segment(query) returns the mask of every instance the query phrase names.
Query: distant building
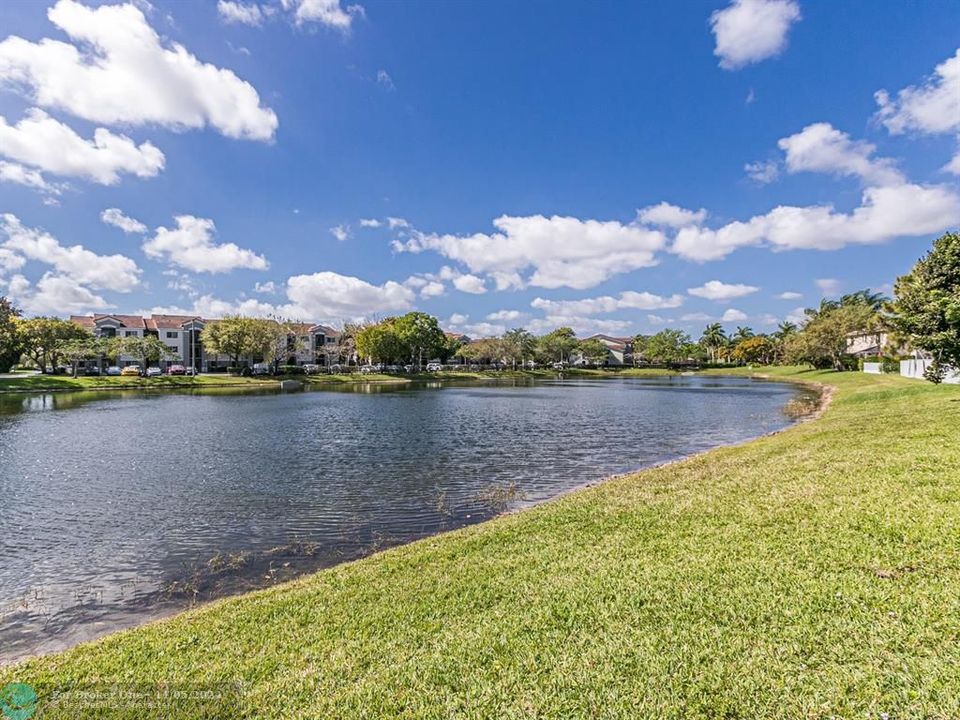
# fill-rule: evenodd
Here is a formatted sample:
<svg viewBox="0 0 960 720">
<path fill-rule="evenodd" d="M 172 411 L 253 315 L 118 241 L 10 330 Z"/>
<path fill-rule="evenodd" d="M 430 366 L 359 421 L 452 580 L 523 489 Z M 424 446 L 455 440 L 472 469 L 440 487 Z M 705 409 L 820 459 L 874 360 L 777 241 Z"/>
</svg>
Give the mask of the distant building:
<svg viewBox="0 0 960 720">
<path fill-rule="evenodd" d="M 857 357 L 875 356 L 882 354 L 887 346 L 889 341 L 888 333 L 886 331 L 879 330 L 875 331 L 858 331 L 846 334 L 846 352 Z"/>
<path fill-rule="evenodd" d="M 209 324 L 219 322 L 214 319 L 205 319 L 195 316 L 173 315 L 154 315 L 143 317 L 131 315 L 101 314 L 85 316 L 70 316 L 71 321 L 88 330 L 96 337 L 141 337 L 152 335 L 162 341 L 168 348 L 171 357 L 162 359 L 158 364 L 162 369 L 174 364 L 181 364 L 203 372 L 225 368 L 233 363 L 233 358 L 209 354 L 204 348 L 200 336 L 203 329 Z M 339 334 L 335 329 L 321 324 L 293 323 L 291 329 L 289 356 L 283 359 L 283 364 L 299 365 L 312 364 L 321 365 L 334 364 L 329 361 L 334 353 L 330 349 L 338 344 Z M 139 363 L 136 358 L 121 355 L 116 361 L 121 366 Z M 250 365 L 263 359 L 255 357 L 241 358 L 241 364 Z M 101 361 L 87 361 L 92 365 L 97 366 Z"/>
<path fill-rule="evenodd" d="M 609 366 L 618 366 L 631 365 L 633 362 L 633 338 L 625 337 L 617 337 L 601 334 L 597 334 L 585 339 L 588 340 L 596 340 L 603 344 L 607 349 L 608 353 L 604 365 Z"/>
</svg>

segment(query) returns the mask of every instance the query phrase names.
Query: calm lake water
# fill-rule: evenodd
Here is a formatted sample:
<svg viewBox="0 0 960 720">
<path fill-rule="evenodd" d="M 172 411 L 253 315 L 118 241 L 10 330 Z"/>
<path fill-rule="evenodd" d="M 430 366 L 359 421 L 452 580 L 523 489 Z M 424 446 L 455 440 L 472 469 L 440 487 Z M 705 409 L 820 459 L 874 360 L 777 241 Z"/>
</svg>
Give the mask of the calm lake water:
<svg viewBox="0 0 960 720">
<path fill-rule="evenodd" d="M 0 397 L 0 487 L 5 511 L 0 515 L 0 662 L 52 650 L 213 597 L 271 583 L 396 544 L 486 519 L 497 513 L 547 499 L 583 483 L 766 433 L 791 424 L 782 407 L 801 391 L 792 386 L 733 378 L 669 377 L 458 386 L 353 386 L 340 391 L 251 394 L 77 393 Z"/>
</svg>

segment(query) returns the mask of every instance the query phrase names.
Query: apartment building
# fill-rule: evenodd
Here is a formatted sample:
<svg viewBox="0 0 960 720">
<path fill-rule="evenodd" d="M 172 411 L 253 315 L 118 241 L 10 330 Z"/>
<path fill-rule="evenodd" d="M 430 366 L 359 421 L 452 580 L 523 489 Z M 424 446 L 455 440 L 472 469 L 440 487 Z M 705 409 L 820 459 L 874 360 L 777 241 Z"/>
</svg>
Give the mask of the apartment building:
<svg viewBox="0 0 960 720">
<path fill-rule="evenodd" d="M 143 337 L 151 334 L 167 346 L 170 355 L 159 362 L 161 369 L 173 364 L 181 364 L 203 373 L 225 368 L 233 363 L 233 358 L 208 353 L 203 346 L 201 332 L 207 325 L 219 321 L 191 316 L 154 314 L 149 317 L 113 314 L 70 316 L 71 321 L 88 330 L 96 337 Z M 292 333 L 289 339 L 289 355 L 284 360 L 284 364 L 297 365 L 315 364 L 323 366 L 335 363 L 339 344 L 339 333 L 327 325 L 310 323 L 296 323 L 291 326 Z M 121 366 L 138 363 L 137 359 L 121 355 L 116 362 Z M 248 356 L 241 360 L 242 364 L 250 365 L 263 359 Z M 93 366 L 99 361 L 90 361 Z"/>
</svg>

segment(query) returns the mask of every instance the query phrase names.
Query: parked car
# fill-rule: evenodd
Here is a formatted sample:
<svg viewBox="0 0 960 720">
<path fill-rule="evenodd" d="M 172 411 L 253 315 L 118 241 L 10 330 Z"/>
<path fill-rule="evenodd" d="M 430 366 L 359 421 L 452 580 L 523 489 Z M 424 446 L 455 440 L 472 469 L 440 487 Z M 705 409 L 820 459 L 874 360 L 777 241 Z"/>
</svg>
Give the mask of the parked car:
<svg viewBox="0 0 960 720">
<path fill-rule="evenodd" d="M 361 374 L 369 374 L 377 372 L 375 365 L 363 365 L 360 369 Z"/>
<path fill-rule="evenodd" d="M 343 369 L 340 364 L 334 364 L 329 366 L 328 370 L 330 373 L 337 374 L 341 373 Z"/>
<path fill-rule="evenodd" d="M 158 377 L 162 375 L 162 370 L 158 367 L 152 366 L 147 368 L 145 375 L 147 377 Z"/>
<path fill-rule="evenodd" d="M 130 365 L 123 367 L 120 374 L 123 376 L 141 376 L 141 370 L 139 366 L 135 365 Z"/>
<path fill-rule="evenodd" d="M 554 362 L 552 366 L 554 370 L 562 370 L 566 368 L 567 367 L 567 363 L 563 362 Z"/>
<path fill-rule="evenodd" d="M 87 376 L 97 376 L 101 375 L 101 371 L 99 367 L 93 366 L 88 366 L 83 369 L 83 374 Z"/>
<path fill-rule="evenodd" d="M 173 364 L 168 367 L 167 371 L 168 375 L 185 375 L 186 369 L 183 365 L 179 364 Z"/>
<path fill-rule="evenodd" d="M 322 369 L 320 365 L 314 364 L 306 364 L 302 366 L 305 373 L 311 375 L 320 373 Z"/>
<path fill-rule="evenodd" d="M 109 366 L 106 370 L 106 375 L 111 376 L 120 376 L 122 373 L 121 368 L 117 366 Z"/>
<path fill-rule="evenodd" d="M 440 372 L 443 368 L 442 364 L 433 362 L 427 364 L 426 368 L 427 372 Z"/>
<path fill-rule="evenodd" d="M 404 372 L 408 373 L 412 373 L 414 371 L 414 367 L 412 364 L 408 364 L 403 366 L 403 368 Z"/>
<path fill-rule="evenodd" d="M 253 375 L 261 376 L 264 375 L 272 375 L 272 370 L 269 364 L 265 363 L 255 363 L 252 368 Z"/>
</svg>

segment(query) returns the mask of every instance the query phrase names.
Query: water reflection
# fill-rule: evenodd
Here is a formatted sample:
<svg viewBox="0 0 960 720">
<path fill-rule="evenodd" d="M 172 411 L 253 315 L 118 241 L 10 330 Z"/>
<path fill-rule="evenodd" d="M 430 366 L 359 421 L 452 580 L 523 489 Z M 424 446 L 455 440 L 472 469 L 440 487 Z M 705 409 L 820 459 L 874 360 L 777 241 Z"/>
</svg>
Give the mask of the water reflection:
<svg viewBox="0 0 960 720">
<path fill-rule="evenodd" d="M 83 638 L 212 597 L 278 581 L 375 550 L 481 520 L 507 508 L 543 500 L 578 484 L 777 429 L 789 423 L 781 408 L 799 391 L 786 385 L 729 378 L 671 377 L 533 382 L 522 380 L 489 385 L 425 383 L 419 385 L 375 383 L 326 387 L 323 391 L 251 393 L 225 387 L 184 393 L 82 392 L 0 397 L 0 488 L 8 511 L 0 516 L 0 660 L 61 647 Z"/>
</svg>

